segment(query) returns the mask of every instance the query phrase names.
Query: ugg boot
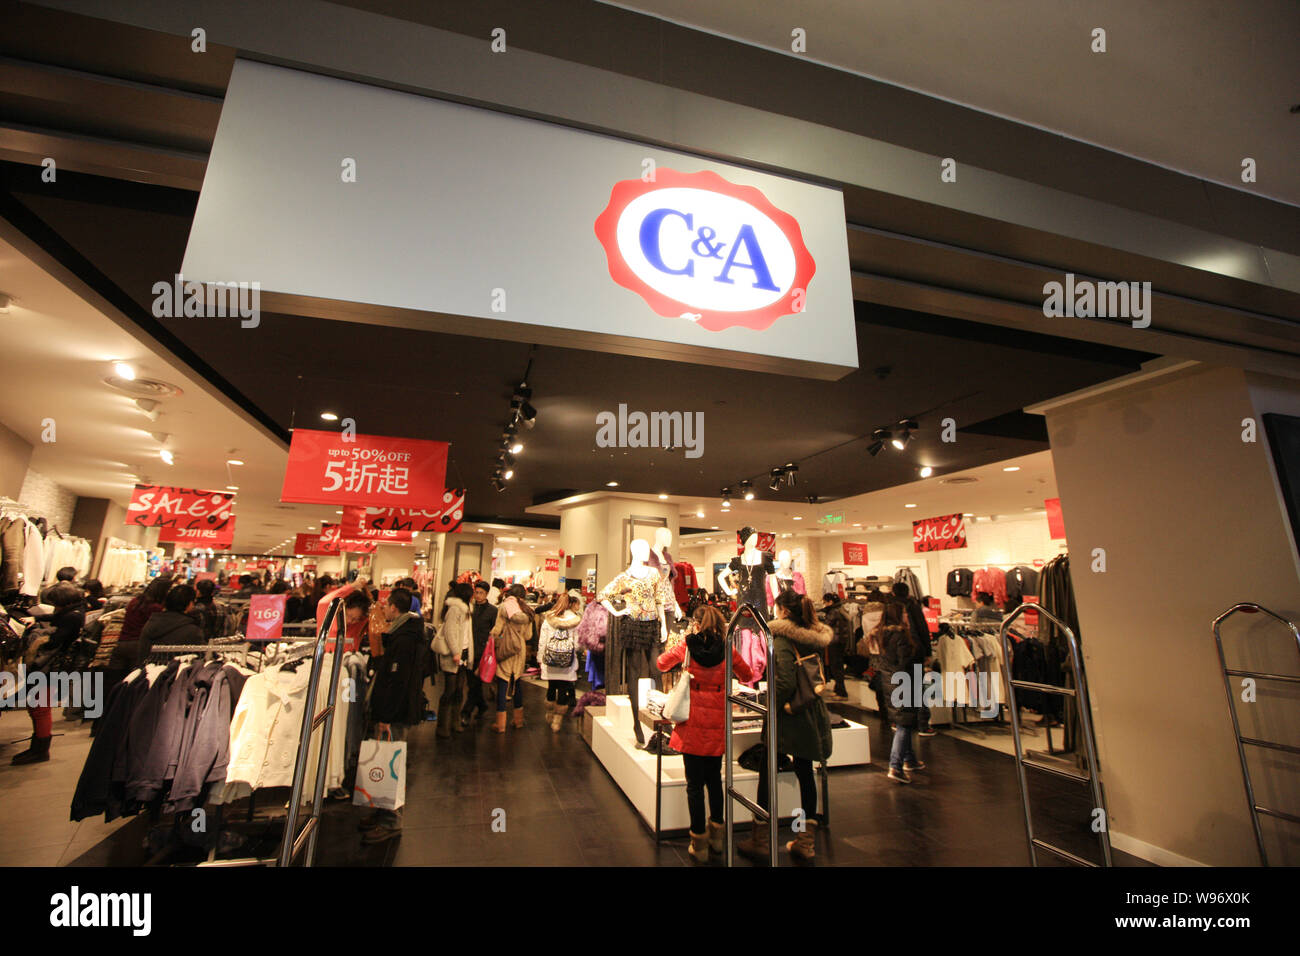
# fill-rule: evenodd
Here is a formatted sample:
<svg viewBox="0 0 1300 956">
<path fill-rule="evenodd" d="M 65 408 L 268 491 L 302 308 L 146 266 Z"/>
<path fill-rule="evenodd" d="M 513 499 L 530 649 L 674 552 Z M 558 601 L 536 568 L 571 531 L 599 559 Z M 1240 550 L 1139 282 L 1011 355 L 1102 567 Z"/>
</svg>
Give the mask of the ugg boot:
<svg viewBox="0 0 1300 956">
<path fill-rule="evenodd" d="M 507 713 L 503 709 L 495 713 L 494 731 L 499 734 L 503 734 L 506 732 L 507 720 Z"/>
<path fill-rule="evenodd" d="M 808 863 L 814 862 L 815 857 L 815 840 L 817 821 L 812 819 L 807 819 L 804 823 L 804 831 L 796 834 L 796 839 L 786 844 L 786 848 L 797 861 Z"/>
<path fill-rule="evenodd" d="M 522 729 L 524 726 L 524 712 L 522 706 L 517 707 L 512 707 L 513 717 L 513 726 L 517 729 Z"/>
<path fill-rule="evenodd" d="M 767 823 L 755 820 L 749 838 L 736 842 L 735 847 L 737 852 L 754 862 L 763 865 L 770 864 L 770 835 Z"/>
<path fill-rule="evenodd" d="M 709 820 L 707 827 L 709 846 L 712 853 L 720 857 L 723 855 L 725 848 L 724 842 L 725 832 L 725 824 L 716 822 Z"/>
<path fill-rule="evenodd" d="M 15 755 L 10 762 L 14 765 L 23 765 L 32 763 L 48 761 L 50 758 L 49 753 L 51 741 L 51 737 L 31 737 L 31 745 L 29 749 Z"/>
<path fill-rule="evenodd" d="M 690 833 L 690 842 L 688 848 L 688 853 L 694 862 L 698 864 L 705 864 L 709 863 L 710 849 L 708 833 Z"/>
<path fill-rule="evenodd" d="M 550 717 L 550 722 L 553 733 L 557 733 L 561 730 L 564 718 L 563 715 L 557 712 Z"/>
</svg>

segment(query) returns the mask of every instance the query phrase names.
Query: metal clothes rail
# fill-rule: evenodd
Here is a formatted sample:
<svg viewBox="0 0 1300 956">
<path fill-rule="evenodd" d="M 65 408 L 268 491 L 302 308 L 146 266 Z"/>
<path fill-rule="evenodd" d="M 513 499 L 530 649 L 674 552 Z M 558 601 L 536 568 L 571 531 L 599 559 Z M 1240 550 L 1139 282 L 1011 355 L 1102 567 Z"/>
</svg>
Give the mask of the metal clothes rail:
<svg viewBox="0 0 1300 956">
<path fill-rule="evenodd" d="M 1259 805 L 1256 798 L 1245 749 L 1246 745 L 1300 755 L 1300 748 L 1271 741 L 1242 736 L 1231 678 L 1240 677 L 1284 683 L 1300 684 L 1300 676 L 1255 672 L 1228 668 L 1224 652 L 1221 634 L 1221 624 L 1234 613 L 1263 613 L 1285 625 L 1290 631 L 1300 652 L 1300 631 L 1295 623 L 1260 605 L 1243 601 L 1234 605 L 1214 620 L 1212 626 L 1224 681 L 1253 827 L 1262 866 L 1269 866 L 1259 815 L 1262 814 L 1300 825 L 1300 816 Z"/>
<path fill-rule="evenodd" d="M 751 604 L 745 603 L 739 606 L 728 625 L 724 651 L 726 661 L 725 754 L 724 758 L 725 834 L 725 866 L 734 866 L 734 824 L 733 801 L 740 802 L 752 813 L 755 827 L 765 823 L 769 829 L 770 866 L 777 867 L 778 860 L 777 766 L 775 664 L 773 638 L 763 614 Z M 763 716 L 763 739 L 766 745 L 768 792 L 767 811 L 734 789 L 733 705 L 738 705 Z M 739 623 L 746 615 L 752 620 L 744 625 L 763 634 L 766 658 L 766 705 L 760 705 L 733 693 L 733 643 Z"/>
<path fill-rule="evenodd" d="M 1105 867 L 1112 866 L 1108 813 L 1100 780 L 1099 765 L 1083 663 L 1076 636 L 1066 624 L 1038 604 L 1021 604 L 1001 624 L 1000 635 L 1005 665 L 1008 671 L 1009 708 L 1016 751 L 1016 762 L 1032 866 L 1038 867 L 1037 850 L 1041 849 L 1081 866 L 1096 867 L 1095 863 L 1036 837 L 1034 833 L 1025 768 L 1028 767 L 1063 778 L 1088 783 L 1091 788 L 1095 810 L 1102 814 L 1098 834 Z M 1022 744 L 1019 711 L 1016 696 L 1016 689 L 1028 690 L 1075 699 L 1084 741 L 1089 772 L 1085 775 L 1074 773 L 1036 761 L 1026 760 Z M 1074 682 L 1074 688 L 1013 679 L 1010 675 L 1013 658 L 1008 634 L 1013 620 L 1030 610 L 1045 616 L 1060 628 L 1067 641 Z"/>
<path fill-rule="evenodd" d="M 346 635 L 343 594 L 332 600 L 315 640 L 301 732 L 283 838 L 278 855 L 278 866 L 290 866 L 305 850 L 304 865 L 309 867 L 314 864 L 328 764 L 328 758 Z M 301 831 L 297 827 L 312 735 L 316 728 L 323 724 L 322 744 L 319 749 L 312 799 L 312 811 Z M 327 706 L 314 714 L 327 638 L 332 628 L 336 631 Z"/>
</svg>

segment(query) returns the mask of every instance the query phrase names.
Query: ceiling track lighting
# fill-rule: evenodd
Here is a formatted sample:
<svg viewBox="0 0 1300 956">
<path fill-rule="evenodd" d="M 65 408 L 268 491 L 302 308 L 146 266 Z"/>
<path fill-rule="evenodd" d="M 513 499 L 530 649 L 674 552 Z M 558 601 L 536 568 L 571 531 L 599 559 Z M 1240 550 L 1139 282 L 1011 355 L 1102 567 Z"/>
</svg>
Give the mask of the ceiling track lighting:
<svg viewBox="0 0 1300 956">
<path fill-rule="evenodd" d="M 751 482 L 747 480 L 739 481 L 739 493 L 743 496 L 744 500 L 749 501 L 753 500 L 755 496 Z"/>
<path fill-rule="evenodd" d="M 769 477 L 769 489 L 773 491 L 778 491 L 781 489 L 785 474 L 782 468 L 777 467 L 770 470 Z"/>
</svg>

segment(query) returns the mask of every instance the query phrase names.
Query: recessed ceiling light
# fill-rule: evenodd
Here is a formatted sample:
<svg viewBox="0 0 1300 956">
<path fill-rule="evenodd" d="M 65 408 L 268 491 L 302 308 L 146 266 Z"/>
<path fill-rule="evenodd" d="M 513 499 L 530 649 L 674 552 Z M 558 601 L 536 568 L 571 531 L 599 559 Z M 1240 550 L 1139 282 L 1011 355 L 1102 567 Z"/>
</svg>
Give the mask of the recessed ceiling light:
<svg viewBox="0 0 1300 956">
<path fill-rule="evenodd" d="M 799 521 L 799 520 L 803 520 L 802 516 L 793 516 L 792 520 Z"/>
<path fill-rule="evenodd" d="M 544 537 L 548 536 L 544 533 L 542 533 L 538 535 L 540 536 L 538 537 Z"/>
<path fill-rule="evenodd" d="M 1002 469 L 1005 472 L 1016 472 L 1020 470 L 1020 466 L 1007 466 Z"/>
<path fill-rule="evenodd" d="M 606 482 L 606 487 L 618 487 L 620 482 L 615 481 Z"/>
<path fill-rule="evenodd" d="M 169 450 L 164 448 L 160 450 L 159 454 L 162 461 L 171 466 L 174 462 L 174 458 L 173 453 Z"/>
<path fill-rule="evenodd" d="M 963 517 L 974 517 L 974 513 L 963 513 Z"/>
<path fill-rule="evenodd" d="M 231 491 L 235 491 L 239 490 L 238 486 L 232 485 L 227 485 L 226 489 Z"/>
<path fill-rule="evenodd" d="M 697 510 L 696 515 L 697 518 L 704 518 L 706 513 L 702 510 Z"/>
<path fill-rule="evenodd" d="M 905 503 L 905 508 L 915 508 L 918 506 L 914 503 L 907 503 L 906 505 Z"/>
<path fill-rule="evenodd" d="M 862 527 L 862 523 L 854 523 L 853 526 L 858 528 Z"/>
<path fill-rule="evenodd" d="M 667 494 L 659 494 L 658 497 L 661 500 L 665 500 L 669 497 L 668 496 Z"/>
<path fill-rule="evenodd" d="M 241 466 L 245 464 L 243 460 L 235 459 L 229 459 L 226 461 L 226 465 Z"/>
<path fill-rule="evenodd" d="M 338 421 L 338 414 L 331 412 L 323 412 L 320 417 L 326 421 Z"/>
<path fill-rule="evenodd" d="M 134 369 L 131 365 L 124 362 L 115 362 L 113 366 L 114 374 L 119 378 L 128 381 L 133 381 L 136 377 L 136 373 Z"/>
<path fill-rule="evenodd" d="M 922 478 L 926 478 L 930 477 L 933 473 L 933 468 L 929 466 L 925 466 L 920 469 L 920 475 Z"/>
<path fill-rule="evenodd" d="M 719 526 L 711 526 L 711 530 L 718 530 L 719 528 Z"/>
<path fill-rule="evenodd" d="M 342 515 L 344 511 L 340 510 L 336 510 L 335 514 L 340 515 Z"/>
</svg>

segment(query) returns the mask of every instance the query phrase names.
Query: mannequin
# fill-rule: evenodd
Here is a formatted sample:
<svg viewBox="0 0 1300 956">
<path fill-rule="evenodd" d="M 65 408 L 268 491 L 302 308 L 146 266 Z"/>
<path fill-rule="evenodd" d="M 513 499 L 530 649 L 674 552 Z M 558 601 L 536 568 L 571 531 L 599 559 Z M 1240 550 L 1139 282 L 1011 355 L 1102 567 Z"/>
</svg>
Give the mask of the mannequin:
<svg viewBox="0 0 1300 956">
<path fill-rule="evenodd" d="M 635 735 L 639 745 L 644 746 L 644 738 L 639 715 L 640 705 L 639 679 L 653 674 L 653 654 L 656 644 L 667 638 L 666 610 L 676 604 L 666 577 L 648 563 L 651 552 L 649 542 L 636 538 L 630 545 L 631 562 L 626 570 L 618 575 L 600 591 L 598 599 L 611 615 L 625 619 L 619 634 L 628 686 Z M 622 610 L 615 609 L 612 600 L 623 597 L 625 604 Z"/>
<path fill-rule="evenodd" d="M 758 535 L 754 528 L 746 526 L 738 534 L 744 545 L 742 554 L 733 559 L 718 576 L 719 585 L 724 592 L 737 601 L 738 605 L 750 604 L 756 614 L 766 625 L 768 603 L 767 586 L 768 576 L 776 571 L 770 554 L 757 551 Z M 737 644 L 753 675 L 752 683 L 756 684 L 762 677 L 766 664 L 766 649 L 763 639 L 749 628 L 738 631 Z"/>
<path fill-rule="evenodd" d="M 806 586 L 802 573 L 792 570 L 792 563 L 791 552 L 783 549 L 777 556 L 775 573 L 768 577 L 767 584 L 768 607 L 772 607 L 780 593 L 792 589 L 802 595 L 806 594 Z"/>
<path fill-rule="evenodd" d="M 656 568 L 669 585 L 671 592 L 671 583 L 676 576 L 676 572 L 673 560 L 668 548 L 672 541 L 672 532 L 666 528 L 658 528 L 655 532 L 655 542 L 650 551 L 649 558 L 650 566 Z M 680 620 L 684 614 L 674 595 L 674 599 L 671 605 L 675 619 Z"/>
</svg>

